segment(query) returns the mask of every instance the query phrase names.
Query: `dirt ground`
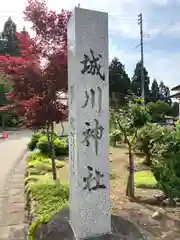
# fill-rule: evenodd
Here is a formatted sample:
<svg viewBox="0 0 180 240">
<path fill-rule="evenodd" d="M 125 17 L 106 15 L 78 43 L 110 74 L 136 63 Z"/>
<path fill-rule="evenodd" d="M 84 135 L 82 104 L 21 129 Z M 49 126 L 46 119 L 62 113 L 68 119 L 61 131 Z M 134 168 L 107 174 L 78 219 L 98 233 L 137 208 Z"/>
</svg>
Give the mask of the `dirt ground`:
<svg viewBox="0 0 180 240">
<path fill-rule="evenodd" d="M 111 171 L 111 194 L 113 214 L 119 219 L 119 231 L 123 232 L 124 239 L 129 240 L 136 240 L 140 239 L 157 240 L 161 239 L 166 240 L 180 240 L 180 209 L 177 208 L 157 206 L 142 203 L 143 199 L 147 201 L 148 199 L 152 199 L 153 194 L 160 192 L 158 190 L 146 189 L 136 189 L 135 191 L 136 197 L 140 195 L 142 199 L 141 203 L 131 202 L 125 197 L 126 181 L 128 173 L 127 168 L 128 160 L 127 149 L 121 147 L 119 148 L 112 148 L 110 151 Z M 153 213 L 157 210 L 161 212 L 162 216 L 160 220 L 154 220 L 152 217 Z"/>
<path fill-rule="evenodd" d="M 111 148 L 110 151 L 111 182 L 111 191 L 112 213 L 112 225 L 113 231 L 117 232 L 115 239 L 128 240 L 160 240 L 158 239 L 167 240 L 180 240 L 180 208 L 170 207 L 164 207 L 150 204 L 146 204 L 152 201 L 154 193 L 159 195 L 160 191 L 155 189 L 135 189 L 135 195 L 137 199 L 141 198 L 141 201 L 135 202 L 131 202 L 125 197 L 126 183 L 127 178 L 128 174 L 127 170 L 128 162 L 128 154 L 127 148 L 123 147 L 116 148 Z M 64 168 L 60 169 L 58 173 L 61 180 L 61 182 L 68 180 L 68 176 L 69 168 L 67 164 Z M 156 211 L 160 211 L 162 216 L 161 220 L 155 220 L 151 217 Z"/>
</svg>

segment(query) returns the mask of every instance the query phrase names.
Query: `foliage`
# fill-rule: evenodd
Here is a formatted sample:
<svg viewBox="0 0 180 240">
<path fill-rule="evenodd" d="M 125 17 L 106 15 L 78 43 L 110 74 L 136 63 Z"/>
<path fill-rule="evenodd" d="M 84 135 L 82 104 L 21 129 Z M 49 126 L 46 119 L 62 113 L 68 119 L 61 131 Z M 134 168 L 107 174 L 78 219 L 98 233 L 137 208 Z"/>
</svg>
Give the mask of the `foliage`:
<svg viewBox="0 0 180 240">
<path fill-rule="evenodd" d="M 122 134 L 120 130 L 113 130 L 115 131 L 111 132 L 109 137 L 110 139 L 110 145 L 111 143 L 113 147 L 115 147 L 117 143 L 122 141 Z"/>
<path fill-rule="evenodd" d="M 47 136 L 45 135 L 41 137 L 40 138 L 37 143 L 37 148 L 44 154 L 45 154 L 49 155 L 51 152 L 51 147 Z"/>
<path fill-rule="evenodd" d="M 170 114 L 171 108 L 169 104 L 162 100 L 158 100 L 157 102 L 151 102 L 147 104 L 147 108 L 148 108 L 151 114 L 152 120 L 152 122 L 165 122 L 165 116 Z"/>
<path fill-rule="evenodd" d="M 67 106 L 61 100 L 60 93 L 67 93 L 67 25 L 71 12 L 63 10 L 58 14 L 54 11 L 48 10 L 45 1 L 29 0 L 24 12 L 26 20 L 30 21 L 32 25 L 32 28 L 35 32 L 36 36 L 33 40 L 25 30 L 21 33 L 16 33 L 21 51 L 21 57 L 17 58 L 9 57 L 1 57 L 0 62 L 0 68 L 2 72 L 9 74 L 13 83 L 12 91 L 9 95 L 13 103 L 11 107 L 17 111 L 19 115 L 23 116 L 26 126 L 34 129 L 38 129 L 43 127 L 47 127 L 49 145 L 51 154 L 53 173 L 53 179 L 56 179 L 56 168 L 54 160 L 54 153 L 55 153 L 53 141 L 54 125 L 53 127 L 54 122 L 64 121 L 67 117 Z"/>
<path fill-rule="evenodd" d="M 57 95 L 57 92 L 67 92 L 67 24 L 70 14 L 70 12 L 62 10 L 61 14 L 57 14 L 53 11 L 48 10 L 44 2 L 33 0 L 29 0 L 25 12 L 25 18 L 33 23 L 32 29 L 37 33 L 35 38 L 31 39 L 27 32 L 16 34 L 20 43 L 21 52 L 22 56 L 18 58 L 8 57 L 1 57 L 1 69 L 5 72 L 9 74 L 12 79 L 13 87 L 10 96 L 14 103 L 13 107 L 18 111 L 18 113 L 25 117 L 26 123 L 29 127 L 41 127 L 54 121 L 64 120 L 67 116 L 67 107 L 60 100 Z M 41 59 L 45 64 L 40 64 Z"/>
<path fill-rule="evenodd" d="M 54 182 L 48 178 L 44 176 L 42 179 L 30 185 L 29 190 L 31 193 L 33 199 L 38 205 L 38 209 L 36 213 L 37 218 L 35 220 L 31 225 L 29 228 L 28 236 L 29 240 L 35 240 L 35 232 L 37 228 L 40 224 L 44 224 L 47 223 L 53 218 L 54 214 L 66 207 L 68 202 L 68 195 L 69 197 L 68 190 L 68 185 L 62 184 L 61 185 L 58 181 Z"/>
<path fill-rule="evenodd" d="M 179 103 L 177 102 L 172 102 L 171 106 L 170 115 L 174 117 L 177 117 L 179 114 Z"/>
<path fill-rule="evenodd" d="M 56 138 L 54 141 L 55 153 L 56 156 L 67 155 L 68 155 L 68 138 L 62 137 L 64 138 L 58 139 L 60 138 Z"/>
<path fill-rule="evenodd" d="M 42 136 L 42 133 L 38 132 L 37 132 L 33 133 L 33 134 L 29 143 L 28 144 L 28 149 L 31 151 L 33 151 L 35 148 L 36 150 L 37 144 L 39 140 Z"/>
<path fill-rule="evenodd" d="M 151 102 L 155 102 L 159 100 L 160 98 L 159 86 L 157 81 L 158 80 L 154 79 L 151 86 L 150 100 Z"/>
<path fill-rule="evenodd" d="M 162 142 L 155 147 L 158 148 L 158 149 L 156 157 L 156 164 L 154 164 L 153 169 L 152 167 L 153 173 L 160 187 L 167 196 L 172 200 L 176 197 L 180 198 L 180 160 L 179 162 L 180 156 L 180 132 L 178 127 L 177 127 L 168 134 L 164 136 L 163 142 Z"/>
<path fill-rule="evenodd" d="M 10 16 L 7 21 L 4 24 L 3 32 L 2 33 L 0 43 L 0 55 L 4 55 L 15 56 L 20 55 L 19 44 L 18 39 L 16 35 L 16 25 L 12 20 Z"/>
<path fill-rule="evenodd" d="M 43 155 L 40 151 L 36 150 L 37 151 L 33 151 L 29 156 L 27 160 L 27 171 L 28 175 L 32 175 L 30 174 L 37 175 L 43 175 L 49 172 L 53 172 L 52 171 L 51 161 L 47 155 Z M 64 167 L 65 163 L 61 161 L 56 161 L 56 166 L 57 168 L 61 168 Z M 27 181 L 30 179 L 28 178 L 25 180 Z"/>
<path fill-rule="evenodd" d="M 155 124 L 147 124 L 140 129 L 139 128 L 137 135 L 136 148 L 143 152 L 146 158 L 144 164 L 151 166 L 152 164 L 152 157 L 157 154 L 158 149 L 155 149 L 157 145 L 155 144 L 158 143 L 158 144 L 163 141 L 163 139 L 164 135 L 169 133 L 170 131 L 170 129 L 166 127 L 159 126 Z"/>
<path fill-rule="evenodd" d="M 28 149 L 32 151 L 33 150 L 36 148 L 40 150 L 42 154 L 44 154 L 50 156 L 51 154 L 51 147 L 48 139 L 47 132 L 37 132 L 33 134 L 30 141 L 28 145 Z M 55 156 L 57 157 L 63 155 L 68 155 L 68 140 L 66 137 L 60 138 L 55 134 L 53 136 L 53 143 L 55 151 Z"/>
<path fill-rule="evenodd" d="M 131 136 L 132 136 L 132 134 L 136 133 L 138 128 L 142 127 L 144 125 L 148 122 L 150 121 L 150 116 L 148 110 L 144 104 L 143 103 L 142 99 L 137 97 L 133 97 L 129 99 L 128 104 L 121 109 L 117 110 L 113 110 L 111 111 L 112 115 L 112 120 L 121 131 L 124 136 L 125 134 L 125 140 L 129 140 L 127 138 Z"/>
<path fill-rule="evenodd" d="M 134 97 L 130 99 L 129 98 L 128 104 L 122 109 L 116 110 L 112 110 L 111 113 L 111 118 L 115 125 L 116 124 L 122 135 L 125 141 L 128 145 L 129 151 L 129 175 L 127 187 L 126 195 L 130 197 L 134 197 L 134 161 L 133 146 L 135 142 L 137 134 L 138 129 L 143 126 L 150 120 L 150 116 L 146 107 L 143 103 L 143 100 L 140 98 Z"/>
<path fill-rule="evenodd" d="M 160 99 L 161 100 L 163 100 L 170 105 L 171 105 L 171 101 L 172 103 L 170 96 L 170 92 L 169 87 L 168 87 L 161 81 L 159 85 Z"/>
<path fill-rule="evenodd" d="M 29 228 L 28 239 L 35 240 L 35 230 L 40 224 L 49 222 L 52 218 L 56 212 L 67 206 L 68 196 L 69 198 L 69 192 L 67 183 L 63 183 L 63 184 L 58 181 L 52 181 L 50 172 L 52 171 L 51 163 L 51 159 L 44 155 L 38 150 L 36 150 L 29 155 L 27 159 L 27 177 L 25 178 L 26 190 L 27 194 L 31 193 L 32 201 L 35 201 L 38 207 L 35 210 L 36 219 L 32 222 Z M 60 168 L 64 167 L 65 163 L 61 161 L 57 161 L 56 164 L 57 167 Z"/>
<path fill-rule="evenodd" d="M 159 85 L 156 79 L 154 79 L 151 86 L 150 98 L 149 101 L 154 102 L 158 101 L 159 100 L 165 101 L 167 104 L 171 105 L 171 101 L 172 103 L 170 96 L 170 92 L 169 87 L 168 87 L 161 81 Z"/>
<path fill-rule="evenodd" d="M 132 78 L 132 90 L 135 95 L 140 97 L 141 95 L 141 62 L 138 62 L 136 65 L 134 72 L 134 74 Z M 145 67 L 144 68 L 144 86 L 145 102 L 147 102 L 148 101 L 150 93 L 149 87 L 150 79 L 148 75 L 148 73 Z"/>
<path fill-rule="evenodd" d="M 109 90 L 110 102 L 110 106 L 113 108 L 118 106 L 119 107 L 124 105 L 126 101 L 125 97 L 128 93 L 131 88 L 131 84 L 130 79 L 126 73 L 124 65 L 120 62 L 118 58 L 114 58 L 111 62 L 109 66 Z"/>
<path fill-rule="evenodd" d="M 135 172 L 134 179 L 135 177 L 135 186 L 138 188 L 150 188 L 152 189 L 157 188 L 157 182 L 152 172 L 148 170 L 147 171 L 143 171 Z"/>
</svg>

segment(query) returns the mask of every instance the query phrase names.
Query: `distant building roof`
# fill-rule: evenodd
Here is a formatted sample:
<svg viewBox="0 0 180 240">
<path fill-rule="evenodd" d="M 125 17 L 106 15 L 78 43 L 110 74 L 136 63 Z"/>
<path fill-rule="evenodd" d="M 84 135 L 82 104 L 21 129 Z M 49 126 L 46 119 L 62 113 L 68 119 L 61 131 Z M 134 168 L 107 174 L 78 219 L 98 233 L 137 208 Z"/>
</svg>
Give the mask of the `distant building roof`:
<svg viewBox="0 0 180 240">
<path fill-rule="evenodd" d="M 170 96 L 172 98 L 180 99 L 180 92 L 177 92 L 177 93 Z M 178 85 L 174 87 L 170 90 L 173 91 L 180 91 L 180 85 Z"/>
<path fill-rule="evenodd" d="M 172 91 L 176 91 L 180 90 L 180 85 L 178 85 L 174 87 L 170 90 Z"/>
<path fill-rule="evenodd" d="M 177 93 L 170 96 L 171 98 L 175 98 L 180 99 L 180 92 Z"/>
</svg>

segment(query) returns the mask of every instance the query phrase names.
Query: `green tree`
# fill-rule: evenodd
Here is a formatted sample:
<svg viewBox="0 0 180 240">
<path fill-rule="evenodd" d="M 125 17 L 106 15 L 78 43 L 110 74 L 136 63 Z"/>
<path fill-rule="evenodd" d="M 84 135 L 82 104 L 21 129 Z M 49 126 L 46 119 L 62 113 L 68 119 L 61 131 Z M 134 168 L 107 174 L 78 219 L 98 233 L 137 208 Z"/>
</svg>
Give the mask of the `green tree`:
<svg viewBox="0 0 180 240">
<path fill-rule="evenodd" d="M 160 96 L 158 83 L 156 79 L 154 79 L 151 86 L 150 99 L 152 102 L 157 102 L 155 101 L 159 100 Z"/>
<path fill-rule="evenodd" d="M 169 87 L 168 87 L 161 81 L 159 85 L 159 87 L 160 99 L 165 101 L 169 104 L 171 104 L 172 100 L 171 102 L 170 93 Z"/>
<path fill-rule="evenodd" d="M 16 25 L 12 20 L 10 16 L 7 21 L 4 24 L 4 26 L 2 34 L 1 45 L 1 47 L 2 49 L 4 45 L 4 49 L 1 50 L 1 54 L 5 55 L 6 54 L 10 55 L 11 56 L 15 56 L 20 55 L 19 44 L 16 34 Z"/>
<path fill-rule="evenodd" d="M 118 58 L 114 58 L 111 62 L 109 68 L 109 87 L 110 103 L 111 107 L 117 106 L 119 107 L 124 105 L 125 103 L 125 97 L 127 96 L 128 92 L 131 88 L 131 83 L 127 73 L 126 73 L 124 65 L 120 62 Z"/>
<path fill-rule="evenodd" d="M 132 89 L 133 93 L 137 96 L 141 96 L 141 62 L 138 62 L 136 65 L 136 67 L 134 71 L 134 74 L 132 78 Z M 144 88 L 145 98 L 145 102 L 149 101 L 149 97 L 150 93 L 149 87 L 150 79 L 148 75 L 148 72 L 144 66 Z"/>
<path fill-rule="evenodd" d="M 170 116 L 177 117 L 179 114 L 179 103 L 177 102 L 173 102 L 171 105 Z"/>
<path fill-rule="evenodd" d="M 165 122 L 165 116 L 169 114 L 171 110 L 171 106 L 169 104 L 162 100 L 158 100 L 157 102 L 151 102 L 147 104 L 147 108 L 148 108 L 151 114 L 152 120 L 152 122 Z"/>
<path fill-rule="evenodd" d="M 143 103 L 142 99 L 140 98 L 134 98 L 130 100 L 129 100 L 127 105 L 125 105 L 122 109 L 118 109 L 112 110 L 111 115 L 111 119 L 117 127 L 117 129 L 121 132 L 124 139 L 128 146 L 129 152 L 129 174 L 126 191 L 126 196 L 133 198 L 134 196 L 134 157 L 133 146 L 135 143 L 136 138 L 138 129 L 145 125 L 149 120 L 150 122 L 150 116 L 146 107 Z"/>
<path fill-rule="evenodd" d="M 3 107 L 9 104 L 10 104 L 10 102 L 7 98 L 7 95 L 11 88 L 9 83 L 0 79 L 0 107 Z M 4 128 L 6 116 L 8 115 L 6 110 L 1 110 L 0 113 L 0 120 L 2 127 L 3 128 Z"/>
</svg>

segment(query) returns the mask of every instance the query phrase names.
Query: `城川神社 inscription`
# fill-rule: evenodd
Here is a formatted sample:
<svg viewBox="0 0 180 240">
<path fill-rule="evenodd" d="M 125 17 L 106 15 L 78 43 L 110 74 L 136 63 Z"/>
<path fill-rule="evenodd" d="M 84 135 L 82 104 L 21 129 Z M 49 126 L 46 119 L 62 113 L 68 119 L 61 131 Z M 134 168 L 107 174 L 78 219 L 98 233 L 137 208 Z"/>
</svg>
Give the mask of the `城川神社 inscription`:
<svg viewBox="0 0 180 240">
<path fill-rule="evenodd" d="M 111 232 L 111 215 L 110 198 L 109 175 L 109 169 L 108 152 L 109 142 L 108 138 L 109 132 L 109 94 L 108 71 L 108 14 L 79 8 L 75 8 L 68 24 L 68 63 L 69 107 L 69 117 L 70 129 L 69 150 L 71 154 L 70 159 L 70 197 L 69 201 L 70 215 L 70 222 L 75 235 L 77 239 L 82 239 L 106 234 Z"/>
</svg>

